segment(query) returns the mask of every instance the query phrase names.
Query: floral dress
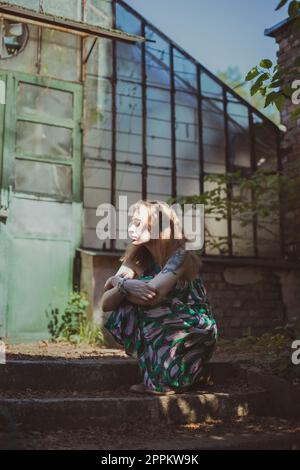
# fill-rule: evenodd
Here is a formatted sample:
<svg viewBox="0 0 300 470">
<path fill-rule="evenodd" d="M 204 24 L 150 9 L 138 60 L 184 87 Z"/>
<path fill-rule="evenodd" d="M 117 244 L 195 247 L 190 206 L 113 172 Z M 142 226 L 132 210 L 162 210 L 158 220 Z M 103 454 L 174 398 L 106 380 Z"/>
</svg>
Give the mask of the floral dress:
<svg viewBox="0 0 300 470">
<path fill-rule="evenodd" d="M 172 390 L 182 391 L 188 389 L 202 375 L 204 366 L 212 356 L 218 337 L 217 325 L 212 313 L 206 290 L 199 274 L 198 277 L 191 281 L 179 280 L 160 303 L 147 307 L 130 303 L 126 298 L 111 314 L 103 326 L 112 334 L 116 341 L 124 347 L 127 354 L 138 359 L 138 363 L 143 376 L 143 384 L 151 389 L 162 392 Z M 154 260 L 152 266 L 136 278 L 140 280 L 151 280 L 160 272 L 161 268 Z"/>
</svg>

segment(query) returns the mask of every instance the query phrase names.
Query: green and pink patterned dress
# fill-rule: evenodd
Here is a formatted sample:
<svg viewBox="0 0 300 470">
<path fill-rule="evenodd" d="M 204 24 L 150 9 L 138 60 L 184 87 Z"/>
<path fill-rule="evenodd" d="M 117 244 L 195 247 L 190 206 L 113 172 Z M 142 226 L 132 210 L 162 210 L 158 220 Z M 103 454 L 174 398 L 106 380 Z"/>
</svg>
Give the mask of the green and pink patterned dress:
<svg viewBox="0 0 300 470">
<path fill-rule="evenodd" d="M 133 304 L 125 299 L 110 315 L 104 325 L 118 343 L 124 347 L 127 354 L 136 358 L 143 376 L 143 384 L 151 389 L 162 392 L 172 390 L 180 391 L 188 390 L 202 374 L 204 365 L 208 362 L 212 355 L 217 342 L 218 336 L 217 326 L 212 313 L 206 290 L 200 276 L 191 281 L 178 280 L 166 297 L 160 303 L 147 307 Z M 161 268 L 154 260 L 152 266 L 136 279 L 150 280 L 158 274 Z"/>
</svg>

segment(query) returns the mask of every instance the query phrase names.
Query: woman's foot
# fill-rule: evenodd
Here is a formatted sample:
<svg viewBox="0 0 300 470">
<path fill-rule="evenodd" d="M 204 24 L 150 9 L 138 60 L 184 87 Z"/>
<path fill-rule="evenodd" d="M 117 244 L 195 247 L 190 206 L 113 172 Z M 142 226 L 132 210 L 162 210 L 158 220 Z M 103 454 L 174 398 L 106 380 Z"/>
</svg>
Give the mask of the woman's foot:
<svg viewBox="0 0 300 470">
<path fill-rule="evenodd" d="M 141 393 L 155 395 L 169 395 L 177 393 L 173 390 L 165 391 L 158 391 L 151 389 L 150 389 L 147 387 L 142 383 L 138 384 L 136 384 L 131 386 L 129 389 L 129 391 L 137 393 Z"/>
</svg>

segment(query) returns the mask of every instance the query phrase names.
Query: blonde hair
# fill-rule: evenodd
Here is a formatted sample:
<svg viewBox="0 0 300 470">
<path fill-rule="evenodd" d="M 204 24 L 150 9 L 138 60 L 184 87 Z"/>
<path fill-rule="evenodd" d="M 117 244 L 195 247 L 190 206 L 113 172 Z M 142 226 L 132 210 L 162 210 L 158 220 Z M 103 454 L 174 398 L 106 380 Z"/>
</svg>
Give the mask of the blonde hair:
<svg viewBox="0 0 300 470">
<path fill-rule="evenodd" d="M 185 248 L 185 243 L 190 240 L 185 236 L 179 219 L 175 210 L 166 203 L 158 200 L 141 200 L 134 204 L 133 209 L 137 210 L 140 206 L 144 206 L 147 210 L 148 214 L 148 229 L 150 233 L 155 224 L 158 224 L 158 238 L 151 238 L 149 242 L 153 248 L 157 262 L 163 267 L 174 252 L 180 248 Z M 141 265 L 145 268 L 150 265 L 153 260 L 152 255 L 146 246 L 129 244 L 126 249 L 124 254 L 119 260 L 123 262 L 128 260 L 137 265 Z M 191 280 L 198 276 L 199 272 L 202 267 L 202 261 L 195 251 L 187 250 L 184 262 L 184 269 L 182 277 L 187 280 Z M 163 216 L 168 218 L 169 224 L 167 229 L 162 230 L 160 222 Z"/>
</svg>

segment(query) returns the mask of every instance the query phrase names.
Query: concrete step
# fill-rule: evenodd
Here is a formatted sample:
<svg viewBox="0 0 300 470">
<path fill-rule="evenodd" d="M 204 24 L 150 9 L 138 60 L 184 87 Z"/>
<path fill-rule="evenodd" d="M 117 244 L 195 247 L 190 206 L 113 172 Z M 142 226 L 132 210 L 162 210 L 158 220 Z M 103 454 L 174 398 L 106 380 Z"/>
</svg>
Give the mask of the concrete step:
<svg viewBox="0 0 300 470">
<path fill-rule="evenodd" d="M 68 429 L 36 431 L 21 430 L 0 435 L 0 449 L 22 449 L 27 450 L 31 449 L 87 450 L 158 450 L 162 451 L 169 450 L 182 450 L 186 449 L 197 450 L 242 450 L 246 449 L 253 450 L 264 450 L 268 449 L 277 450 L 289 449 L 300 450 L 300 420 L 281 419 L 272 417 L 245 416 L 236 418 L 209 420 L 200 423 L 188 425 L 177 425 L 164 423 L 146 424 L 123 425 L 106 428 L 106 426 L 95 426 L 79 427 L 75 429 Z"/>
<path fill-rule="evenodd" d="M 135 383 L 141 382 L 141 376 L 138 365 L 137 360 L 132 358 L 102 358 L 96 359 L 56 359 L 34 360 L 10 360 L 5 364 L 0 366 L 0 390 L 15 390 L 15 391 L 27 389 L 36 390 L 51 390 L 98 391 L 110 390 L 122 386 L 128 387 Z M 228 361 L 216 361 L 212 360 L 206 367 L 203 383 L 224 384 L 236 380 L 245 373 L 238 365 Z"/>
<path fill-rule="evenodd" d="M 3 395 L 0 398 L 0 410 L 8 415 L 15 424 L 17 429 L 40 430 L 67 429 L 77 429 L 86 426 L 104 426 L 108 427 L 131 423 L 153 423 L 186 424 L 200 422 L 208 418 L 223 418 L 252 415 L 263 415 L 267 412 L 268 400 L 268 394 L 262 389 L 248 389 L 243 391 L 187 393 L 166 396 L 152 396 L 130 392 L 119 394 L 113 391 L 105 393 L 98 392 L 96 396 L 83 394 L 77 396 L 41 394 L 37 397 L 20 394 L 16 397 L 7 397 Z"/>
</svg>

